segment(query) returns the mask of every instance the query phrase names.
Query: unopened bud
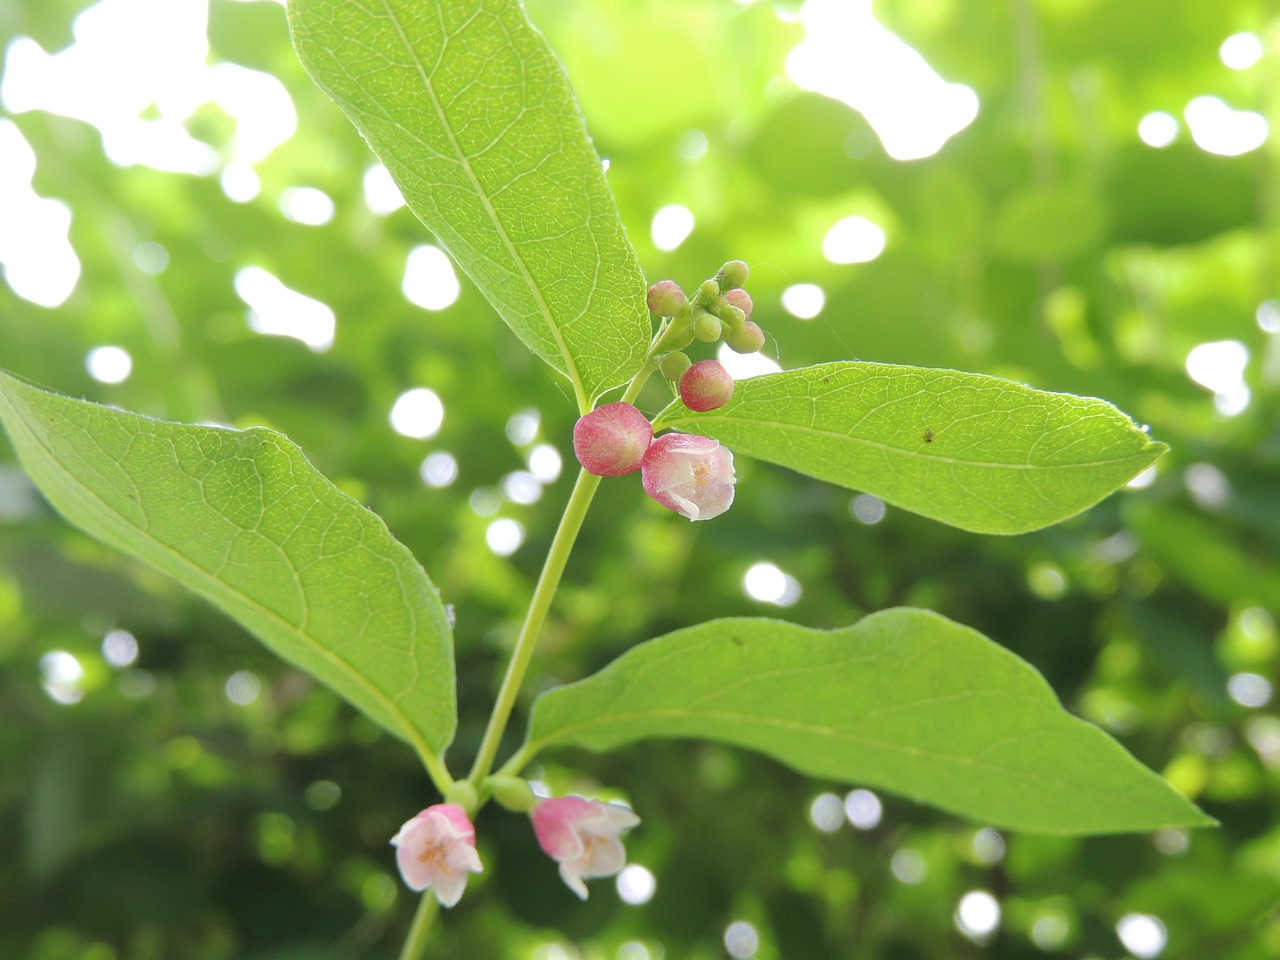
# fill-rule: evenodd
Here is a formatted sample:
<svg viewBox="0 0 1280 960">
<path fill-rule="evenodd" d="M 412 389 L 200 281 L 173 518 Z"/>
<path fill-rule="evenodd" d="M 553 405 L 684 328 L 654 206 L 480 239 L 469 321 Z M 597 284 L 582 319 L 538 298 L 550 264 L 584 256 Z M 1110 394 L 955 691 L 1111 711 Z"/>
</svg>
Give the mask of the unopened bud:
<svg viewBox="0 0 1280 960">
<path fill-rule="evenodd" d="M 672 280 L 662 280 L 652 285 L 649 289 L 647 295 L 647 303 L 649 311 L 653 314 L 660 316 L 674 316 L 687 301 L 687 297 L 681 288 Z"/>
<path fill-rule="evenodd" d="M 745 317 L 750 317 L 753 309 L 753 301 L 749 294 L 744 290 L 735 288 L 728 291 L 725 295 L 727 303 L 743 311 Z"/>
<path fill-rule="evenodd" d="M 765 341 L 765 335 L 762 329 L 755 322 L 747 320 L 740 327 L 730 331 L 726 334 L 725 341 L 730 348 L 739 353 L 754 353 L 761 349 Z"/>
<path fill-rule="evenodd" d="M 529 812 L 539 800 L 527 781 L 518 776 L 490 776 L 484 781 L 484 785 L 498 804 L 508 810 L 519 813 Z"/>
<path fill-rule="evenodd" d="M 459 780 L 452 785 L 445 795 L 444 799 L 446 803 L 459 806 L 470 815 L 474 814 L 478 806 L 479 797 L 475 788 L 468 780 Z"/>
<path fill-rule="evenodd" d="M 737 307 L 726 304 L 720 313 L 720 317 L 725 325 L 731 330 L 740 328 L 746 318 L 744 311 Z"/>
<path fill-rule="evenodd" d="M 709 305 L 719 296 L 720 290 L 719 284 L 713 279 L 708 279 L 701 284 L 697 293 L 697 298 L 699 302 Z"/>
<path fill-rule="evenodd" d="M 638 470 L 653 435 L 652 425 L 638 409 L 626 402 L 614 402 L 598 408 L 577 421 L 573 433 L 573 445 L 576 458 L 586 471 L 597 476 L 621 476 Z"/>
<path fill-rule="evenodd" d="M 731 398 L 734 388 L 734 380 L 721 363 L 715 360 L 704 360 L 691 365 L 679 381 L 679 390 L 682 401 L 691 411 L 704 412 L 716 409 L 722 406 Z"/>
<path fill-rule="evenodd" d="M 726 289 L 739 288 L 745 285 L 749 276 L 749 267 L 743 260 L 735 260 L 724 263 L 718 275 L 723 279 L 722 287 Z"/>
<path fill-rule="evenodd" d="M 722 325 L 719 319 L 707 312 L 695 318 L 693 329 L 694 335 L 703 342 L 710 343 L 716 342 L 720 338 Z"/>
<path fill-rule="evenodd" d="M 669 381 L 676 382 L 691 365 L 691 361 L 687 355 L 682 352 L 676 351 L 664 356 L 660 362 L 660 369 L 664 377 Z"/>
</svg>

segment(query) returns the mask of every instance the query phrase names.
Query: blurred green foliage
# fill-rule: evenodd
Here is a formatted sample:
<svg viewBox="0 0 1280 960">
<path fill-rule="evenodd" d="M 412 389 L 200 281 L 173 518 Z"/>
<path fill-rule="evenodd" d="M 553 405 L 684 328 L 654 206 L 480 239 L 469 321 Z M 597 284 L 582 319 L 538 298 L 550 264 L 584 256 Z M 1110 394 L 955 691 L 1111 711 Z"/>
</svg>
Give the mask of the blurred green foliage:
<svg viewBox="0 0 1280 960">
<path fill-rule="evenodd" d="M 974 536 L 893 510 L 872 526 L 851 516 L 851 494 L 742 458 L 738 502 L 721 521 L 691 526 L 646 500 L 636 482 L 604 483 L 557 600 L 529 692 L 590 673 L 642 639 L 710 617 L 778 612 L 743 593 L 744 572 L 765 561 L 794 577 L 803 591 L 786 618 L 827 629 L 896 603 L 928 606 L 984 632 L 1038 666 L 1069 707 L 1104 727 L 1222 822 L 1219 831 L 1079 840 L 977 834 L 978 826 L 888 796 L 873 830 L 816 831 L 808 807 L 827 789 L 760 758 L 709 745 L 655 742 L 609 756 L 554 754 L 539 773 L 558 790 L 619 789 L 646 817 L 628 849 L 657 879 L 652 901 L 628 906 L 603 882 L 585 907 L 564 890 L 521 819 L 486 809 L 477 825 L 487 871 L 443 922 L 433 956 L 468 958 L 718 958 L 730 922 L 755 924 L 761 958 L 1120 957 L 1119 918 L 1150 913 L 1167 928 L 1166 959 L 1280 956 L 1280 717 L 1257 693 L 1277 672 L 1280 595 L 1280 138 L 1235 158 L 1208 154 L 1182 132 L 1168 148 L 1149 148 L 1134 133 L 1141 117 L 1211 95 L 1280 123 L 1279 11 L 1274 0 L 1012 0 L 884 0 L 875 11 L 949 80 L 972 86 L 981 104 L 976 121 L 927 160 L 891 160 L 857 111 L 792 85 L 783 60 L 804 35 L 791 2 L 535 0 L 529 12 L 564 59 L 648 276 L 696 283 L 730 256 L 751 262 L 756 315 L 785 367 L 848 358 L 963 368 L 1112 400 L 1173 446 L 1153 482 L 1057 527 L 1012 539 Z M 500 497 L 501 482 L 545 442 L 568 461 L 573 406 L 467 282 L 452 307 L 425 312 L 400 294 L 407 252 L 430 239 L 407 211 L 372 214 L 361 189 L 372 159 L 347 121 L 302 74 L 276 3 L 209 0 L 209 58 L 275 74 L 297 106 L 298 131 L 256 166 L 262 191 L 246 204 L 229 201 L 217 179 L 109 163 L 95 127 L 41 110 L 6 115 L 36 152 L 35 190 L 66 202 L 82 274 L 69 300 L 49 310 L 0 287 L 0 362 L 60 391 L 167 418 L 268 425 L 287 432 L 326 475 L 384 516 L 456 607 L 462 725 L 451 757 L 461 767 L 476 747 L 498 674 L 570 483 L 564 474 L 531 506 Z M 394 873 L 388 836 L 434 796 L 413 755 L 184 592 L 73 532 L 31 493 L 5 448 L 0 466 L 0 956 L 34 960 L 394 957 L 413 906 Z M 253 264 L 336 311 L 337 337 L 328 352 L 251 331 L 232 279 Z M 1247 407 L 1228 417 L 1184 366 L 1194 346 L 1228 339 L 1246 348 Z M 28 35 L 52 52 L 69 44 L 81 0 L 24 0 L 0 7 L 0 41 Z M 870 264 L 835 265 L 822 256 L 822 238 L 836 220 L 861 213 L 886 228 L 888 248 Z M 444 400 L 443 429 L 425 442 L 394 433 L 387 414 L 399 394 L 425 385 Z M 1002 905 L 1001 926 L 980 944 L 956 929 L 956 906 L 967 891 L 988 890 Z M 280 213 L 282 192 L 303 185 L 324 190 L 337 206 L 331 223 L 305 226 Z M 655 210 L 685 204 L 697 228 L 675 252 L 658 252 L 648 232 Z M 132 354 L 133 376 L 112 386 L 87 374 L 87 351 L 108 343 Z M 1218 44 L 1245 29 L 1264 37 L 1268 53 L 1247 71 L 1223 66 Z M 802 322 L 780 308 L 781 291 L 803 281 L 827 292 L 819 318 Z M 186 125 L 225 158 L 234 120 L 207 104 Z M 526 540 L 509 558 L 488 549 L 485 532 L 495 516 L 519 521 Z M 420 463 L 439 450 L 457 457 L 458 479 L 444 488 L 423 485 Z M 137 638 L 137 662 L 113 667 L 128 649 L 117 629 Z M 667 400 L 657 383 L 640 400 L 652 412 Z M 539 419 L 532 435 L 511 422 L 531 410 Z"/>
</svg>

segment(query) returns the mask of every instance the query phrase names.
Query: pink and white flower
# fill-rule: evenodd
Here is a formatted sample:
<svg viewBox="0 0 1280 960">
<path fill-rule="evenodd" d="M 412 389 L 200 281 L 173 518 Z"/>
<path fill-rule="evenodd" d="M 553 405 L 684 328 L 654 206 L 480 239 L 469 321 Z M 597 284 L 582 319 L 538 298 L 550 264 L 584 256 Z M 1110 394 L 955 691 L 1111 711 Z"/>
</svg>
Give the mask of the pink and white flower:
<svg viewBox="0 0 1280 960">
<path fill-rule="evenodd" d="M 639 817 L 628 808 L 620 804 L 589 800 L 575 795 L 542 800 L 532 809 L 530 816 L 537 839 L 544 852 L 558 862 L 560 875 L 568 887 L 584 901 L 589 893 L 583 879 L 616 875 L 626 865 L 626 854 L 619 835 L 640 823 Z"/>
<path fill-rule="evenodd" d="M 426 808 L 404 824 L 390 842 L 396 847 L 397 865 L 406 884 L 412 889 L 420 892 L 430 888 L 443 906 L 450 907 L 457 903 L 464 891 L 469 873 L 481 873 L 483 868 L 475 847 L 475 828 L 461 805 L 444 803 Z"/>
<path fill-rule="evenodd" d="M 694 521 L 714 518 L 727 510 L 733 502 L 736 482 L 732 453 L 714 440 L 697 435 L 665 434 L 651 443 L 642 461 L 642 483 L 646 493 L 659 503 Z"/>
</svg>

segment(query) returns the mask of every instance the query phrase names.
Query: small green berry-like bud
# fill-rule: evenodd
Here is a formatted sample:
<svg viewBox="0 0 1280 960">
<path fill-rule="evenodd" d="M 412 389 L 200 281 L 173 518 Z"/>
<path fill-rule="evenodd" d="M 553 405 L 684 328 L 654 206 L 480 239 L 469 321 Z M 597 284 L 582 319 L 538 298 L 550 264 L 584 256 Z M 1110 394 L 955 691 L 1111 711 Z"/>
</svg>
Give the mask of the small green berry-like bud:
<svg viewBox="0 0 1280 960">
<path fill-rule="evenodd" d="M 751 297 L 745 290 L 739 289 L 731 289 L 725 296 L 726 301 L 731 305 L 742 310 L 746 317 L 750 317 L 753 309 L 753 302 Z"/>
<path fill-rule="evenodd" d="M 725 263 L 722 267 L 719 274 L 723 279 L 723 288 L 740 288 L 745 285 L 749 276 L 749 267 L 744 261 L 734 260 Z"/>
<path fill-rule="evenodd" d="M 736 306 L 726 305 L 721 312 L 720 316 L 725 325 L 731 330 L 735 330 L 741 327 L 746 318 L 745 312 Z"/>
<path fill-rule="evenodd" d="M 693 331 L 695 335 L 701 342 L 712 343 L 720 338 L 722 327 L 721 320 L 705 312 L 694 320 Z"/>
<path fill-rule="evenodd" d="M 680 398 L 691 411 L 704 412 L 722 407 L 731 397 L 734 390 L 734 380 L 721 363 L 715 360 L 704 360 L 692 365 L 679 381 Z"/>
<path fill-rule="evenodd" d="M 475 788 L 468 780 L 459 780 L 453 784 L 445 795 L 445 802 L 461 807 L 469 815 L 474 815 L 478 805 L 479 798 Z"/>
<path fill-rule="evenodd" d="M 490 776 L 483 783 L 497 803 L 504 808 L 513 812 L 522 813 L 530 811 L 538 800 L 528 782 L 517 776 Z"/>
<path fill-rule="evenodd" d="M 687 298 L 682 289 L 673 280 L 662 280 L 652 285 L 649 289 L 647 295 L 647 303 L 649 311 L 653 314 L 660 316 L 674 316 L 686 302 Z"/>
<path fill-rule="evenodd" d="M 697 293 L 697 300 L 705 305 L 709 305 L 719 296 L 720 290 L 719 284 L 713 279 L 708 279 L 701 284 Z"/>
<path fill-rule="evenodd" d="M 739 353 L 754 353 L 761 349 L 765 341 L 765 335 L 761 328 L 755 322 L 747 320 L 740 327 L 731 331 L 726 335 L 725 340 L 729 347 Z"/>
<path fill-rule="evenodd" d="M 676 351 L 664 356 L 660 362 L 660 369 L 664 377 L 669 381 L 676 382 L 691 365 L 691 361 L 687 355 L 682 352 Z"/>
</svg>

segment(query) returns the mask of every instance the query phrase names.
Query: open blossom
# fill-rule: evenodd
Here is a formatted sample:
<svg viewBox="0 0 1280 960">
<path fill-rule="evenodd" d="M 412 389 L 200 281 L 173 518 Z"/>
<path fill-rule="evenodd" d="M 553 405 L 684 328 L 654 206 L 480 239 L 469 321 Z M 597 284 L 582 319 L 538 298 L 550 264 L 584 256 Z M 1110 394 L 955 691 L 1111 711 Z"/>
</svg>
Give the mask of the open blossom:
<svg viewBox="0 0 1280 960">
<path fill-rule="evenodd" d="M 666 434 L 653 441 L 644 457 L 642 465 L 642 481 L 645 492 L 659 503 L 694 521 L 710 519 L 726 511 L 733 502 L 736 479 L 732 454 L 715 440 L 696 435 Z"/>
<path fill-rule="evenodd" d="M 584 901 L 589 893 L 583 879 L 616 875 L 625 865 L 627 856 L 619 835 L 640 823 L 639 817 L 628 808 L 620 804 L 589 800 L 575 795 L 542 800 L 529 812 L 535 833 L 542 850 L 558 862 L 560 875 L 568 887 Z"/>
<path fill-rule="evenodd" d="M 406 884 L 415 891 L 433 889 L 442 906 L 450 907 L 457 903 L 465 888 L 469 873 L 480 873 L 483 868 L 475 847 L 475 829 L 462 807 L 446 803 L 434 805 L 423 810 L 402 826 L 391 842 L 396 848 L 397 865 Z"/>
</svg>

